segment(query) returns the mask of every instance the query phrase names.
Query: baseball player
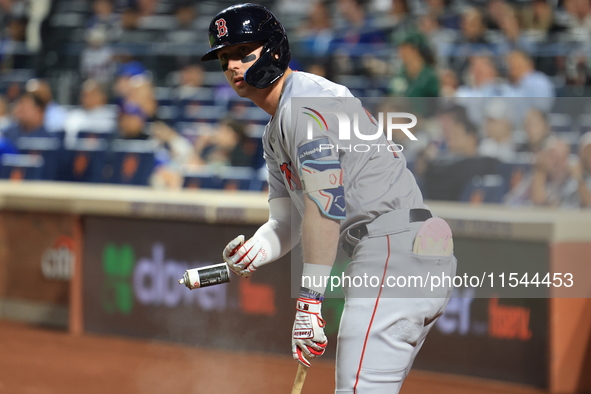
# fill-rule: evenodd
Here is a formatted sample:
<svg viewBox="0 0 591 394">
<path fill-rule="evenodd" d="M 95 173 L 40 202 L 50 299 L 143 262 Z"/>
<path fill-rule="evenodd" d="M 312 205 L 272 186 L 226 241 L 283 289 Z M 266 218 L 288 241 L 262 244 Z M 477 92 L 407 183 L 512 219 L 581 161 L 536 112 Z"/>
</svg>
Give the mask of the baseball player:
<svg viewBox="0 0 591 394">
<path fill-rule="evenodd" d="M 349 277 L 376 277 L 378 283 L 359 287 L 345 283 L 344 290 L 346 299 L 338 336 L 336 367 L 336 393 L 397 393 L 430 328 L 442 313 L 449 298 L 451 282 L 436 294 L 419 293 L 409 296 L 388 292 L 392 282 L 387 278 L 405 275 L 423 275 L 438 269 L 448 275 L 455 274 L 456 261 L 452 253 L 451 231 L 443 220 L 434 217 L 425 204 L 412 174 L 407 170 L 404 156 L 386 139 L 375 121 L 345 87 L 308 73 L 292 71 L 288 66 L 291 58 L 288 40 L 283 26 L 267 8 L 255 4 L 241 4 L 224 9 L 213 18 L 209 28 L 210 50 L 202 57 L 203 61 L 218 60 L 231 87 L 242 97 L 248 98 L 272 116 L 263 135 L 264 155 L 268 170 L 270 218 L 248 241 L 242 234 L 231 241 L 223 251 L 223 257 L 235 274 L 246 277 L 254 273 L 259 267 L 283 256 L 301 240 L 304 259 L 301 294 L 297 301 L 292 336 L 293 357 L 306 366 L 310 366 L 310 360 L 323 354 L 327 345 L 321 308 L 326 285 L 321 279 L 329 276 L 340 244 L 353 259 L 344 273 Z M 350 146 L 367 142 L 371 138 L 377 149 L 359 152 Z M 347 141 L 340 140 L 340 126 L 354 131 Z M 351 123 L 343 122 L 347 113 L 352 119 Z M 291 215 L 294 206 L 298 214 Z"/>
</svg>

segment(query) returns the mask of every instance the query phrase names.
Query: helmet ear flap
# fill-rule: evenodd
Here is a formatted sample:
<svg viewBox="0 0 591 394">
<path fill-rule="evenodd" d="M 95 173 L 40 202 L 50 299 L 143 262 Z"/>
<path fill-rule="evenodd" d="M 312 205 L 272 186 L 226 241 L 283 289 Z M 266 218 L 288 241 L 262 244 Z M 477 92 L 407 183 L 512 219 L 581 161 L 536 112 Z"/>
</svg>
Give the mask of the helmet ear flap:
<svg viewBox="0 0 591 394">
<path fill-rule="evenodd" d="M 262 89 L 266 88 L 272 84 L 283 75 L 288 66 L 291 59 L 291 54 L 289 50 L 289 44 L 286 36 L 278 31 L 275 31 L 264 45 L 259 58 L 245 73 L 244 78 L 247 83 L 257 88 Z"/>
</svg>

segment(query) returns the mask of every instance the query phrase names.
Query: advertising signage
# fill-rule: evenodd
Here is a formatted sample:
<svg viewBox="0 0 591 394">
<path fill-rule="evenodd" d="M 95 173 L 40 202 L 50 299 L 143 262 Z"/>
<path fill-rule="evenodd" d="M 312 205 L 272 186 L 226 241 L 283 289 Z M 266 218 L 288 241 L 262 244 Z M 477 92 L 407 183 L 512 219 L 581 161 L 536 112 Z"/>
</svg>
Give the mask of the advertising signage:
<svg viewBox="0 0 591 394">
<path fill-rule="evenodd" d="M 84 325 L 87 332 L 122 335 L 150 339 L 167 340 L 202 346 L 231 349 L 248 349 L 290 354 L 289 334 L 293 323 L 295 300 L 291 299 L 289 288 L 290 275 L 289 256 L 275 263 L 261 268 L 253 278 L 245 279 L 232 275 L 230 283 L 191 290 L 177 283 L 186 269 L 222 262 L 221 253 L 227 242 L 240 234 L 250 237 L 256 230 L 256 226 L 228 225 L 152 220 L 89 217 L 85 219 L 84 278 Z"/>
<path fill-rule="evenodd" d="M 246 350 L 290 354 L 290 335 L 294 317 L 293 281 L 290 276 L 299 274 L 289 255 L 274 263 L 261 267 L 249 280 L 232 275 L 229 283 L 191 290 L 177 283 L 186 269 L 222 262 L 221 253 L 228 241 L 241 233 L 250 238 L 258 226 L 90 217 L 85 219 L 84 278 L 84 325 L 88 332 L 179 342 L 197 346 L 233 350 Z M 444 314 L 435 324 L 415 362 L 416 368 L 451 373 L 458 373 L 547 387 L 548 382 L 548 300 L 544 298 L 514 299 L 499 297 L 479 297 L 473 288 L 456 288 Z M 459 262 L 458 274 L 496 265 L 501 268 L 516 255 L 523 256 L 523 248 L 527 249 L 532 263 L 542 268 L 548 265 L 547 245 L 543 243 L 464 239 L 456 237 L 455 248 Z M 344 300 L 329 293 L 323 304 L 323 315 L 327 321 L 326 332 L 330 342 L 325 358 L 335 357 L 338 324 Z M 336 276 L 345 269 L 348 260 L 341 255 L 331 273 Z M 502 261 L 491 251 L 500 247 L 506 259 Z"/>
<path fill-rule="evenodd" d="M 436 322 L 416 360 L 415 367 L 422 369 L 509 381 L 541 387 L 548 387 L 549 365 L 549 330 L 549 304 L 547 298 L 504 298 L 500 295 L 483 298 L 477 296 L 477 289 L 467 287 L 454 289 L 449 303 L 443 316 Z M 496 270 L 511 272 L 516 270 L 515 261 L 519 261 L 521 267 L 531 271 L 548 271 L 549 263 L 548 244 L 534 242 L 520 242 L 504 240 L 466 239 L 454 238 L 454 247 L 458 262 L 458 274 Z"/>
</svg>

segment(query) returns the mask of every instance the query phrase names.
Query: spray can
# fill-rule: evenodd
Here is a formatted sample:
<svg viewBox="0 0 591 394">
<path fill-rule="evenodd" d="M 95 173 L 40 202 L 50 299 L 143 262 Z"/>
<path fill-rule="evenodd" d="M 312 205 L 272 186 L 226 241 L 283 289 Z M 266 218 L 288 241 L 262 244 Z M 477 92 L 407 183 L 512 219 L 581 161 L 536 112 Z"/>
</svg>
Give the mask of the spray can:
<svg viewBox="0 0 591 394">
<path fill-rule="evenodd" d="M 226 262 L 194 269 L 186 270 L 182 278 L 178 280 L 178 284 L 183 284 L 188 288 L 192 290 L 193 289 L 215 285 L 230 282 L 230 270 Z"/>
</svg>

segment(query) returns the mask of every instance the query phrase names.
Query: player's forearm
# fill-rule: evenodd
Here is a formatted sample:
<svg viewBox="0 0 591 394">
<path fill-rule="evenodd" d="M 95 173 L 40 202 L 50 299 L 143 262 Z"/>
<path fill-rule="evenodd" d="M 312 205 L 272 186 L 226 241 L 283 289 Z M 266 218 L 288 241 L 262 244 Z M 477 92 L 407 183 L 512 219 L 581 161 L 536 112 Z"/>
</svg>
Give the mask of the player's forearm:
<svg viewBox="0 0 591 394">
<path fill-rule="evenodd" d="M 264 247 L 267 254 L 267 262 L 271 262 L 276 260 L 288 253 L 300 240 L 300 218 L 299 214 L 292 214 L 291 199 L 287 197 L 280 197 L 269 201 L 270 216 L 268 221 L 259 228 L 253 237 L 259 238 L 265 245 Z"/>
<path fill-rule="evenodd" d="M 305 198 L 305 212 L 302 227 L 302 235 L 304 258 L 304 263 L 333 266 L 336 256 L 340 231 L 340 222 L 322 215 L 317 206 L 310 198 Z"/>
</svg>

